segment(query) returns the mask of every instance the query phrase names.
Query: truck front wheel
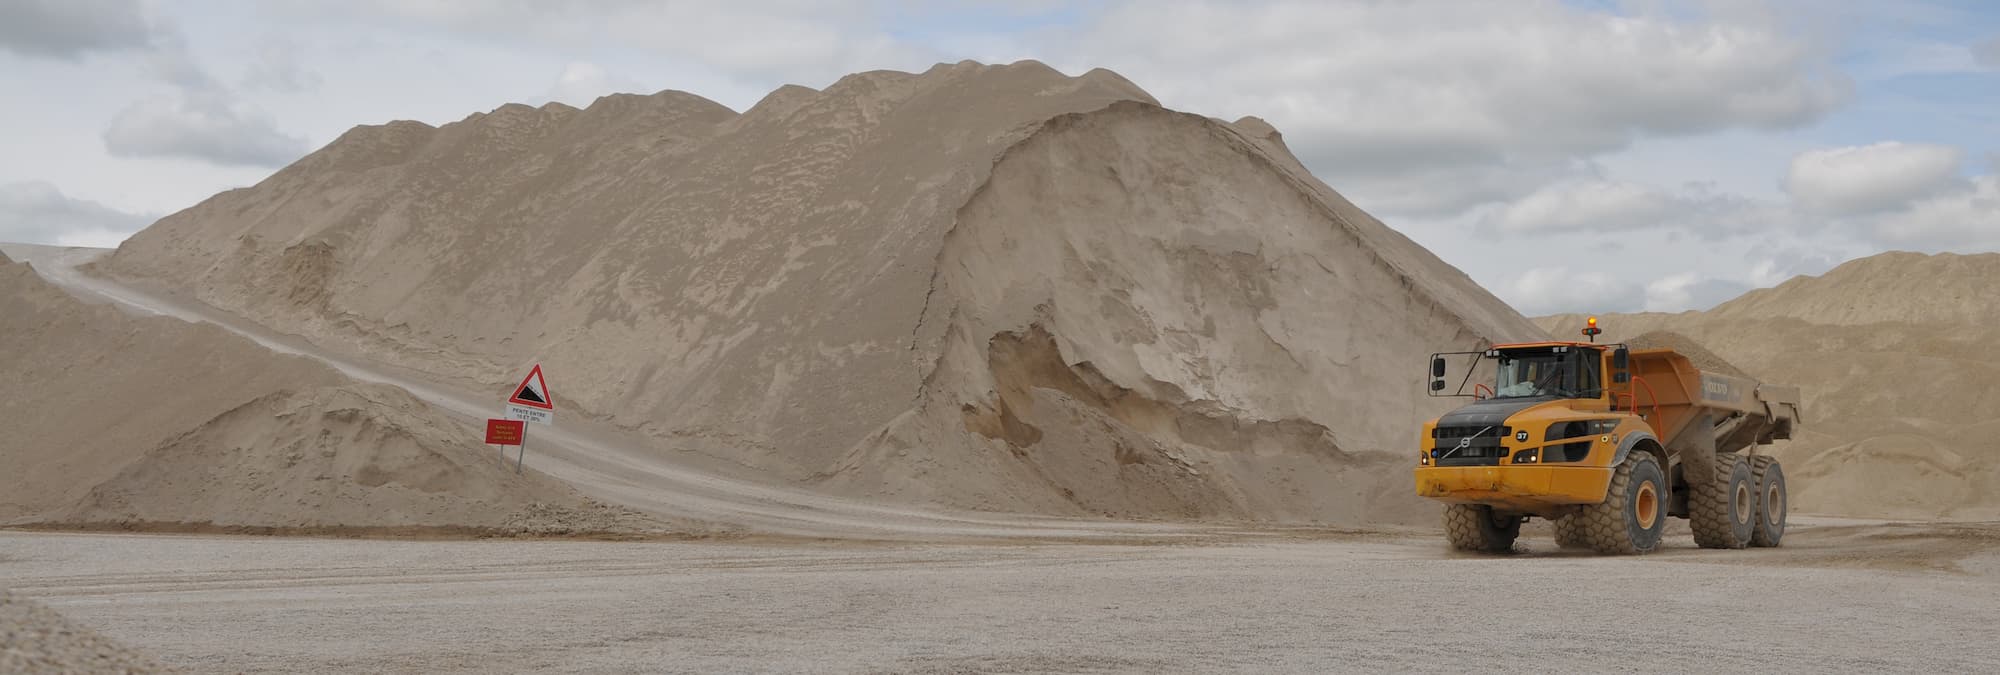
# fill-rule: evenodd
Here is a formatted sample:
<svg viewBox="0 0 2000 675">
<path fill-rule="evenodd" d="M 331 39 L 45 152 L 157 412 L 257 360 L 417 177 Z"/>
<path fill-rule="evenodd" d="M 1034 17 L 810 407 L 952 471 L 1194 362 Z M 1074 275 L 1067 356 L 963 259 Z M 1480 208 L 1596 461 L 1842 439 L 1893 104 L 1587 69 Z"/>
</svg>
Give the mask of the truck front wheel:
<svg viewBox="0 0 2000 675">
<path fill-rule="evenodd" d="M 1603 502 L 1588 506 L 1564 519 L 1575 521 L 1569 526 L 1585 546 L 1599 553 L 1628 555 L 1648 553 L 1657 549 L 1662 539 L 1670 494 L 1667 489 L 1664 474 L 1655 458 L 1648 452 L 1634 451 L 1618 466 Z"/>
<path fill-rule="evenodd" d="M 1520 532 L 1521 520 L 1519 516 L 1496 513 L 1490 506 L 1482 505 L 1451 504 L 1446 506 L 1444 521 L 1449 542 L 1455 550 L 1488 553 L 1510 552 Z"/>
</svg>

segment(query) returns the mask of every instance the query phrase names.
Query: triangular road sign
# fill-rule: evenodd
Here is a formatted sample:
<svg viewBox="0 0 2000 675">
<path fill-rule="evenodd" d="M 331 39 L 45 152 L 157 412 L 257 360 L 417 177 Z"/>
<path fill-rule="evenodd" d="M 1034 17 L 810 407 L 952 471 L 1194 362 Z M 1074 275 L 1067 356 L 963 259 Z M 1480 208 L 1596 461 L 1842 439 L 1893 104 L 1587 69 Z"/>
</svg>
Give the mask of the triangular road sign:
<svg viewBox="0 0 2000 675">
<path fill-rule="evenodd" d="M 553 411 L 553 407 L 540 366 L 536 364 L 507 402 L 513 404 Z"/>
</svg>

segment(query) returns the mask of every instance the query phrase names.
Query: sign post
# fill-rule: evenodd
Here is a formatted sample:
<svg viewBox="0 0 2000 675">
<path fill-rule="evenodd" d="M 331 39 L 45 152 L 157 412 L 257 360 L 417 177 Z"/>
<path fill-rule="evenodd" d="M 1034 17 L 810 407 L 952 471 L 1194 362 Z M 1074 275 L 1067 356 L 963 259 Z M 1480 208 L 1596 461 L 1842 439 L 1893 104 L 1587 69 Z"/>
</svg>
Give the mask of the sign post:
<svg viewBox="0 0 2000 675">
<path fill-rule="evenodd" d="M 488 421 L 489 442 L 491 444 L 496 423 L 510 425 L 514 445 L 518 445 L 517 474 L 521 472 L 525 457 L 525 423 L 552 425 L 554 408 L 541 368 L 537 363 L 527 376 L 516 388 L 506 403 L 506 419 Z"/>
</svg>

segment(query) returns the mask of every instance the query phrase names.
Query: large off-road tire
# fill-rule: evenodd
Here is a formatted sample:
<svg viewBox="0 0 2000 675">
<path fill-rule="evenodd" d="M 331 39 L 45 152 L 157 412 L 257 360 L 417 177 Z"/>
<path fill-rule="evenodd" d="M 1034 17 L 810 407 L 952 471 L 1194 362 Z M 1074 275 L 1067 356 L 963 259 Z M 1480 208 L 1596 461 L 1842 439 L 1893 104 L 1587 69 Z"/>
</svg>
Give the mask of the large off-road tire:
<svg viewBox="0 0 2000 675">
<path fill-rule="evenodd" d="M 1449 542 L 1454 549 L 1462 551 L 1499 553 L 1511 551 L 1520 531 L 1521 521 L 1519 516 L 1496 514 L 1490 506 L 1480 505 L 1450 504 L 1445 507 L 1444 520 Z"/>
<path fill-rule="evenodd" d="M 1585 516 L 1579 513 L 1575 513 L 1552 520 L 1556 544 L 1561 548 L 1566 549 L 1587 550 L 1592 548 L 1587 533 Z"/>
<path fill-rule="evenodd" d="M 1751 458 L 1750 463 L 1754 485 L 1758 496 L 1751 545 L 1759 547 L 1776 547 L 1780 545 L 1786 527 L 1788 504 L 1788 493 L 1780 463 L 1770 456 L 1759 455 Z"/>
<path fill-rule="evenodd" d="M 1709 482 L 1696 485 L 1690 476 L 1690 524 L 1697 545 L 1703 548 L 1740 549 L 1746 547 L 1753 536 L 1757 506 L 1756 488 L 1749 463 L 1736 453 L 1721 453 L 1716 456 L 1716 472 Z"/>
<path fill-rule="evenodd" d="M 1663 470 L 1651 453 L 1634 451 L 1618 466 L 1603 501 L 1587 507 L 1562 519 L 1571 522 L 1582 546 L 1603 554 L 1641 554 L 1658 549 L 1664 530 L 1670 494 Z M 1557 536 L 1563 536 L 1560 528 Z"/>
</svg>

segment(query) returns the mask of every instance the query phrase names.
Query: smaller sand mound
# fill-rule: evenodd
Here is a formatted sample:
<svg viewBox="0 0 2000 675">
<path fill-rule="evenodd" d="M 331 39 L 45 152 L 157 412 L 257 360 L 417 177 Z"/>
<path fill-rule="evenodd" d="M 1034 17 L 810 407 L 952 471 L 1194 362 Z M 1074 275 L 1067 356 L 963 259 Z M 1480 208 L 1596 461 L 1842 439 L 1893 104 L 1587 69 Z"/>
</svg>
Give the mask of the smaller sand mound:
<svg viewBox="0 0 2000 675">
<path fill-rule="evenodd" d="M 1800 511 L 1886 518 L 1981 520 L 2000 518 L 2000 498 L 1996 498 L 1995 487 L 2000 485 L 2000 465 L 1978 448 L 1952 442 L 1942 433 L 1897 433 L 1864 439 L 1786 462 L 1788 478 L 1793 486 L 1793 508 Z"/>
<path fill-rule="evenodd" d="M 536 472 L 532 453 L 526 475 L 517 475 L 497 451 L 478 442 L 480 431 L 394 387 L 360 384 L 314 361 L 278 354 L 216 327 L 167 317 L 135 317 L 108 306 L 86 304 L 42 280 L 28 264 L 0 260 L 0 362 L 10 386 L 0 398 L 6 433 L 0 433 L 0 524 L 54 527 L 353 534 L 614 534 L 661 531 L 665 526 L 641 515 L 592 503 L 555 479 Z"/>
<path fill-rule="evenodd" d="M 1955 324 L 1974 326 L 2000 326 L 2000 295 L 1990 291 L 1994 279 L 2000 278 L 2000 254 L 1924 254 L 1892 251 L 1846 262 L 1820 276 L 1798 276 L 1773 288 L 1753 290 L 1706 313 L 1713 317 L 1736 319 L 1791 318 L 1822 325 L 1856 326 L 1878 323 L 1902 323 L 1922 325 Z"/>
<path fill-rule="evenodd" d="M 164 670 L 152 659 L 75 623 L 42 604 L 0 590 L 0 673 L 150 673 Z"/>
<path fill-rule="evenodd" d="M 461 426 L 397 387 L 349 384 L 268 394 L 222 414 L 152 450 L 94 489 L 60 520 L 77 523 L 199 523 L 220 528 L 270 528 L 282 530 L 334 530 L 390 528 L 556 532 L 619 530 L 641 519 L 592 504 L 559 481 L 532 471 L 520 475 L 495 449 L 475 442 L 475 430 Z"/>
<path fill-rule="evenodd" d="M 1697 342 L 1681 334 L 1668 331 L 1651 331 L 1623 341 L 1632 350 L 1670 348 L 1686 357 L 1700 370 L 1753 379 L 1755 378 L 1707 349 Z"/>
</svg>

